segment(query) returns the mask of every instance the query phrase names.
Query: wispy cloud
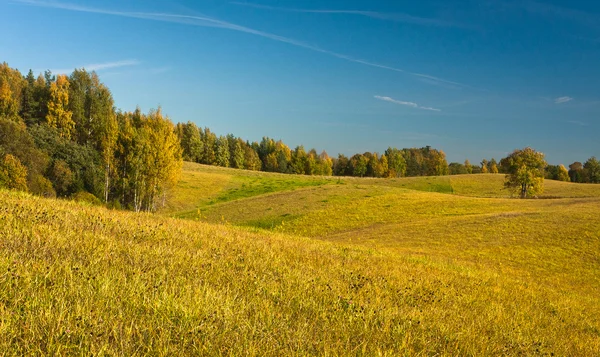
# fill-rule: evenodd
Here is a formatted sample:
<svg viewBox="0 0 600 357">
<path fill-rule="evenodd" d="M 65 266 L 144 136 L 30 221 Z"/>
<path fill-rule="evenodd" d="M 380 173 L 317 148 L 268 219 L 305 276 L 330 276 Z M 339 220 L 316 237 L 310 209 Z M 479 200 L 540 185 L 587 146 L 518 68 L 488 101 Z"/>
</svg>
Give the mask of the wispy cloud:
<svg viewBox="0 0 600 357">
<path fill-rule="evenodd" d="M 138 65 L 141 63 L 137 60 L 124 60 L 122 61 L 110 62 L 104 63 L 90 64 L 83 66 L 82 67 L 89 71 L 98 71 L 106 69 L 110 69 L 128 66 L 133 66 Z"/>
<path fill-rule="evenodd" d="M 343 14 L 363 16 L 376 19 L 407 23 L 427 26 L 450 27 L 455 27 L 459 28 L 472 29 L 472 26 L 452 22 L 434 18 L 419 17 L 404 13 L 385 13 L 373 11 L 349 10 L 342 10 L 328 9 L 324 10 L 308 9 L 302 9 L 279 7 L 256 4 L 244 2 L 233 1 L 232 4 L 266 10 L 281 11 L 285 12 L 308 13 L 333 14 Z"/>
<path fill-rule="evenodd" d="M 584 122 L 573 120 L 569 121 L 568 122 L 568 123 L 580 126 L 588 126 L 588 124 Z"/>
<path fill-rule="evenodd" d="M 421 77 L 417 79 L 421 82 L 432 85 L 436 85 L 436 86 L 444 88 L 453 90 L 457 90 L 461 88 L 461 86 L 445 82 L 446 83 L 442 83 L 438 81 L 423 77 Z M 482 91 L 487 91 L 483 89 L 482 89 L 478 89 Z"/>
<path fill-rule="evenodd" d="M 427 107 L 421 106 L 416 103 L 412 102 L 404 101 L 397 100 L 390 97 L 376 95 L 373 97 L 379 100 L 390 102 L 395 104 L 407 106 L 419 109 L 432 111 L 441 112 L 441 110 L 436 108 L 431 107 Z"/>
<path fill-rule="evenodd" d="M 108 69 L 113 69 L 122 67 L 139 65 L 140 64 L 139 60 L 131 59 L 130 60 L 126 60 L 110 62 L 102 63 L 97 63 L 78 66 L 68 69 L 51 69 L 51 72 L 55 74 L 66 74 L 71 73 L 74 69 L 79 68 L 83 68 L 88 71 L 100 71 Z"/>
<path fill-rule="evenodd" d="M 554 99 L 554 103 L 556 104 L 560 104 L 569 102 L 573 100 L 573 98 L 568 96 L 562 96 L 564 97 L 559 97 Z"/>
<path fill-rule="evenodd" d="M 130 12 L 100 9 L 67 3 L 57 2 L 51 2 L 35 0 L 13 0 L 18 3 L 40 7 L 60 9 L 72 11 L 91 13 L 158 21 L 178 23 L 195 26 L 219 28 L 242 32 L 303 48 L 352 62 L 368 66 L 387 70 L 406 74 L 420 78 L 428 79 L 439 84 L 449 84 L 461 87 L 468 87 L 467 85 L 426 74 L 414 72 L 395 67 L 385 65 L 356 58 L 328 50 L 296 40 L 266 32 L 261 31 L 220 20 L 203 15 L 188 15 L 164 13 Z"/>
</svg>

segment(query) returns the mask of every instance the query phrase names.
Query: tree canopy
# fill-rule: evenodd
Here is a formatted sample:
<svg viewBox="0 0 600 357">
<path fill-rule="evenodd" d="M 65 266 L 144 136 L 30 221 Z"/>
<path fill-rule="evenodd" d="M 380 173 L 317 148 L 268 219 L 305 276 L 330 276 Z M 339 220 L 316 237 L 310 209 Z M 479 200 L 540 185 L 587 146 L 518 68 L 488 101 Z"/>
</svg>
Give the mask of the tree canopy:
<svg viewBox="0 0 600 357">
<path fill-rule="evenodd" d="M 0 172 L 0 186 L 29 191 L 43 196 L 78 197 L 94 195 L 97 200 L 137 210 L 154 210 L 164 203 L 167 193 L 177 180 L 182 162 L 180 141 L 170 120 L 162 116 L 160 109 L 145 115 L 138 110 L 132 113 L 124 113 L 116 111 L 111 93 L 94 72 L 77 69 L 70 76 L 62 75 L 54 76 L 48 71 L 36 78 L 31 70 L 25 77 L 4 63 L 0 67 Z M 197 137 L 190 140 L 197 144 Z M 201 150 L 196 147 L 194 154 Z"/>
<path fill-rule="evenodd" d="M 506 173 L 505 187 L 512 190 L 522 198 L 531 197 L 543 192 L 544 169 L 547 165 L 543 153 L 536 151 L 528 146 L 527 148 L 520 150 L 516 150 L 507 157 L 501 160 L 501 165 Z"/>
</svg>

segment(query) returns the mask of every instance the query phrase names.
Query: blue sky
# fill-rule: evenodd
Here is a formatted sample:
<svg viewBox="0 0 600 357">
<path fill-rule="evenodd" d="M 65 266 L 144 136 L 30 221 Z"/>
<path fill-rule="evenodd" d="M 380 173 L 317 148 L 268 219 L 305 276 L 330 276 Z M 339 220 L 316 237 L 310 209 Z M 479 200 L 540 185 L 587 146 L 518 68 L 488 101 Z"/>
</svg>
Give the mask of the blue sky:
<svg viewBox="0 0 600 357">
<path fill-rule="evenodd" d="M 449 161 L 500 159 L 513 149 L 531 146 L 546 153 L 549 163 L 568 165 L 600 154 L 600 1 L 504 1 L 498 0 L 430 1 L 276 1 L 272 0 L 232 1 L 154 1 L 0 0 L 0 60 L 24 72 L 50 69 L 57 74 L 81 67 L 97 71 L 102 81 L 110 87 L 118 107 L 130 111 L 138 105 L 145 111 L 160 105 L 173 121 L 192 121 L 219 134 L 230 133 L 254 141 L 265 135 L 282 140 L 292 147 L 301 144 L 336 155 L 368 151 L 383 152 L 388 146 L 405 147 L 431 146 L 445 151 Z"/>
</svg>

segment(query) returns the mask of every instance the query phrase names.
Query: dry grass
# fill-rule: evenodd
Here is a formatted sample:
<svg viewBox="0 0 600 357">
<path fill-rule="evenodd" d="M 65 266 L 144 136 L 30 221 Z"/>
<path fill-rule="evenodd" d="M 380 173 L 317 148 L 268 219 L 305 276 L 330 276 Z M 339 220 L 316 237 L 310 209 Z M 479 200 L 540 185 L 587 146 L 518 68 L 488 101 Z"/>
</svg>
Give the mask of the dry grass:
<svg viewBox="0 0 600 357">
<path fill-rule="evenodd" d="M 505 190 L 503 186 L 505 174 L 475 174 L 471 175 L 437 176 L 431 177 L 414 177 L 390 179 L 375 179 L 343 178 L 346 182 L 359 184 L 387 186 L 430 192 L 446 193 L 465 196 L 478 197 L 507 198 L 511 197 L 510 191 Z M 544 191 L 539 198 L 571 198 L 600 197 L 600 185 L 571 183 L 563 182 L 552 180 L 544 180 Z"/>
<path fill-rule="evenodd" d="M 112 211 L 65 201 L 47 200 L 0 190 L 0 350 L 6 355 L 367 355 L 473 355 L 519 355 L 594 356 L 600 354 L 600 198 L 520 200 L 470 197 L 421 191 L 396 187 L 398 182 L 382 184 L 374 180 L 338 179 L 295 182 L 298 177 L 260 174 L 260 181 L 249 187 L 245 172 L 197 167 L 194 181 L 186 176 L 187 193 L 177 193 L 184 211 L 197 204 L 204 220 L 228 224 L 213 224 L 151 215 Z M 472 180 L 481 186 L 486 179 L 463 177 L 467 182 L 452 187 L 471 187 L 469 195 L 478 196 Z M 578 195 L 578 186 L 558 186 L 553 191 Z M 429 185 L 426 179 L 411 184 Z M 167 214 L 178 214 L 175 205 Z"/>
</svg>

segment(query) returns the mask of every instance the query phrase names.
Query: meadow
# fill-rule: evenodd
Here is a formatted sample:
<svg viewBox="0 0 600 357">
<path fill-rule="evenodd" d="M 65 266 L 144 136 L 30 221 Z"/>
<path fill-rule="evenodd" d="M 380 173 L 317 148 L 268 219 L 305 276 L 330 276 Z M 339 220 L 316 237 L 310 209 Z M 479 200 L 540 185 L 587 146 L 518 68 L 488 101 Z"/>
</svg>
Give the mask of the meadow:
<svg viewBox="0 0 600 357">
<path fill-rule="evenodd" d="M 592 356 L 600 355 L 600 186 L 545 181 L 545 192 L 539 199 L 517 200 L 502 188 L 503 176 L 490 174 L 390 179 L 330 178 L 272 174 L 219 168 L 186 163 L 182 178 L 165 209 L 157 214 L 140 214 L 112 210 L 71 201 L 44 199 L 22 193 L 0 191 L 0 350 L 5 355 L 262 355 L 390 355 L 483 356 L 487 355 Z"/>
</svg>

